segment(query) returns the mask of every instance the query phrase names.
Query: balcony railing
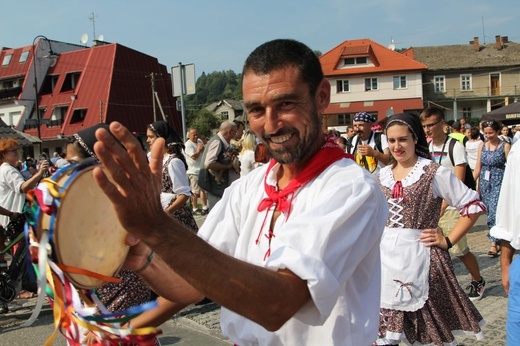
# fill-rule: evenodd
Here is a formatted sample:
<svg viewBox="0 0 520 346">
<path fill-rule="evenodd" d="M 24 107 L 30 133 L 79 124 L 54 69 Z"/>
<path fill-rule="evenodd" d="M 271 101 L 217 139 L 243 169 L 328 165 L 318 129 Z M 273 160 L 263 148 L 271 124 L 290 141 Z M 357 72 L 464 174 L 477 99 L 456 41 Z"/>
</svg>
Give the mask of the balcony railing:
<svg viewBox="0 0 520 346">
<path fill-rule="evenodd" d="M 22 91 L 22 87 L 12 87 L 14 88 L 0 89 L 0 100 L 14 99 L 18 98 L 18 97 Z"/>
<path fill-rule="evenodd" d="M 423 97 L 427 99 L 433 100 L 450 99 L 469 99 L 482 97 L 499 96 L 516 96 L 520 94 L 520 85 L 514 85 L 506 86 L 502 85 L 501 87 L 497 87 L 493 88 L 489 86 L 485 87 L 474 87 L 470 90 L 467 91 L 454 88 L 447 88 L 445 92 L 435 92 L 430 88 L 424 90 Z"/>
</svg>

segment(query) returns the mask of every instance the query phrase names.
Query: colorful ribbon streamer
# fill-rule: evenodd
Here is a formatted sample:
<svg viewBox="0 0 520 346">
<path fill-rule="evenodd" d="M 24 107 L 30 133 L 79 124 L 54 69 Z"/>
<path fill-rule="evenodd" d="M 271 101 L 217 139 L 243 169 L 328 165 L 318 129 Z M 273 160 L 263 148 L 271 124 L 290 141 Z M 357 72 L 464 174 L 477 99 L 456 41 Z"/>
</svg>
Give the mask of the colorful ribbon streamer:
<svg viewBox="0 0 520 346">
<path fill-rule="evenodd" d="M 121 327 L 128 321 L 142 313 L 157 306 L 156 302 L 151 302 L 137 306 L 121 312 L 109 312 L 92 290 L 87 291 L 77 290 L 64 273 L 79 273 L 109 282 L 119 282 L 117 278 L 109 277 L 81 268 L 77 268 L 54 262 L 52 250 L 53 228 L 53 221 L 49 229 L 41 230 L 36 239 L 40 213 L 44 212 L 51 216 L 51 221 L 55 216 L 60 204 L 60 200 L 66 193 L 66 188 L 81 169 L 89 166 L 72 165 L 61 168 L 50 178 L 43 179 L 38 188 L 27 193 L 28 206 L 25 211 L 27 218 L 25 229 L 26 240 L 30 242 L 30 251 L 33 263 L 37 260 L 38 264 L 35 268 L 38 282 L 38 300 L 35 308 L 31 316 L 22 326 L 30 326 L 36 319 L 41 311 L 46 295 L 53 308 L 55 330 L 46 341 L 45 345 L 52 345 L 59 331 L 67 340 L 70 345 L 82 345 L 86 333 L 93 333 L 97 342 L 91 345 L 154 345 L 155 337 L 162 332 L 154 327 L 144 328 Z M 56 181 L 64 174 L 71 174 L 63 186 L 57 186 Z"/>
</svg>

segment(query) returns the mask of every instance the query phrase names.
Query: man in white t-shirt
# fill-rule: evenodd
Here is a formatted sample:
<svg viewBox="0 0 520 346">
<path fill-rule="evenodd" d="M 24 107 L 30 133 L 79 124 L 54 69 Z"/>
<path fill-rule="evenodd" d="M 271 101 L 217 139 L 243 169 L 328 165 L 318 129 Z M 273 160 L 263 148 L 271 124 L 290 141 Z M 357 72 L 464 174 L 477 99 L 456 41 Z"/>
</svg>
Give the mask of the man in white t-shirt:
<svg viewBox="0 0 520 346">
<path fill-rule="evenodd" d="M 371 126 L 376 120 L 374 116 L 366 112 L 357 112 L 353 120 L 353 124 L 356 135 L 352 140 L 352 145 L 350 153 L 355 157 L 357 163 L 373 174 L 377 174 L 381 168 L 390 163 L 390 155 L 386 136 L 379 132 L 372 131 Z"/>
<path fill-rule="evenodd" d="M 468 167 L 464 145 L 454 138 L 447 136 L 444 130 L 446 124 L 443 110 L 434 107 L 424 109 L 420 115 L 421 121 L 426 135 L 432 139 L 429 144 L 429 148 L 432 160 L 452 170 L 455 175 L 462 181 L 464 181 L 465 171 Z M 467 287 L 468 295 L 471 300 L 480 300 L 483 296 L 485 284 L 485 280 L 480 274 L 480 269 L 476 257 L 470 250 L 467 243 L 467 237 L 463 236 L 450 250 L 453 254 L 461 260 L 471 274 L 472 280 L 471 284 Z M 441 209 L 441 218 L 439 222 L 439 228 L 446 237 L 460 218 L 459 212 L 454 208 L 449 206 L 444 200 Z M 449 151 L 450 145 L 450 141 L 454 141 L 452 157 L 454 162 L 452 162 Z"/>
<path fill-rule="evenodd" d="M 199 138 L 197 129 L 193 128 L 190 128 L 187 135 L 188 139 L 185 144 L 185 152 L 186 162 L 188 166 L 187 173 L 190 183 L 192 195 L 191 200 L 193 213 L 197 215 L 205 215 L 209 212 L 206 193 L 198 184 L 198 178 L 200 169 L 202 166 L 202 161 L 204 149 L 204 143 Z M 199 196 L 202 205 L 202 209 L 198 210 L 198 204 Z"/>
</svg>

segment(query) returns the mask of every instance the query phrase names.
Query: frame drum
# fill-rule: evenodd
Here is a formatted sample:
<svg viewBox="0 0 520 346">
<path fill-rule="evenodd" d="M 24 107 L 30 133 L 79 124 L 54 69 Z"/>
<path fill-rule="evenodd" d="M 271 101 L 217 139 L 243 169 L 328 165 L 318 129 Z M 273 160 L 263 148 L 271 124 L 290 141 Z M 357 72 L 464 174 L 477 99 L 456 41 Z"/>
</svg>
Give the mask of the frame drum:
<svg viewBox="0 0 520 346">
<path fill-rule="evenodd" d="M 114 276 L 121 267 L 127 255 L 129 248 L 125 243 L 127 233 L 121 225 L 118 219 L 110 201 L 97 184 L 93 178 L 92 171 L 95 166 L 90 165 L 85 168 L 66 169 L 62 176 L 59 171 L 51 178 L 55 183 L 55 188 L 59 195 L 57 206 L 53 216 L 40 211 L 40 220 L 36 231 L 40 235 L 44 229 L 53 230 L 53 250 L 58 264 L 82 269 L 106 276 Z M 76 287 L 84 289 L 92 289 L 107 283 L 102 279 L 82 274 L 72 273 L 64 269 L 63 272 Z"/>
</svg>

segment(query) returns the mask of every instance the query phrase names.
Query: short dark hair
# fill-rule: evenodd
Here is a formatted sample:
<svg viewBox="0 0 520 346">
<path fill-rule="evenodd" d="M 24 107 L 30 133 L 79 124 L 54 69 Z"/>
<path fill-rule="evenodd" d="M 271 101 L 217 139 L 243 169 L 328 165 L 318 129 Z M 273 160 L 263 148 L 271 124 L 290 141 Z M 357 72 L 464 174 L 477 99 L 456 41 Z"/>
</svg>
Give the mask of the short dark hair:
<svg viewBox="0 0 520 346">
<path fill-rule="evenodd" d="M 340 136 L 336 139 L 344 145 L 346 146 L 347 144 L 347 139 L 345 137 L 341 136 Z"/>
<path fill-rule="evenodd" d="M 311 95 L 315 94 L 318 87 L 324 77 L 320 62 L 315 53 L 308 47 L 302 43 L 291 39 L 277 39 L 265 43 L 256 48 L 249 56 L 245 62 L 242 73 L 242 79 L 249 72 L 259 75 L 264 75 L 275 70 L 290 66 L 293 66 L 299 69 L 301 77 L 309 86 Z"/>
<path fill-rule="evenodd" d="M 445 115 L 441 108 L 434 107 L 426 107 L 428 108 L 424 108 L 420 114 L 420 118 L 422 122 L 423 121 L 433 116 L 435 116 L 440 120 L 444 120 L 445 119 Z"/>
<path fill-rule="evenodd" d="M 476 140 L 480 138 L 480 129 L 478 127 L 474 126 L 475 127 L 471 127 L 470 132 L 470 138 L 474 140 Z"/>
<path fill-rule="evenodd" d="M 458 131 L 462 131 L 461 130 L 462 127 L 460 122 L 456 121 L 455 120 L 451 126 L 454 130 Z"/>
</svg>

